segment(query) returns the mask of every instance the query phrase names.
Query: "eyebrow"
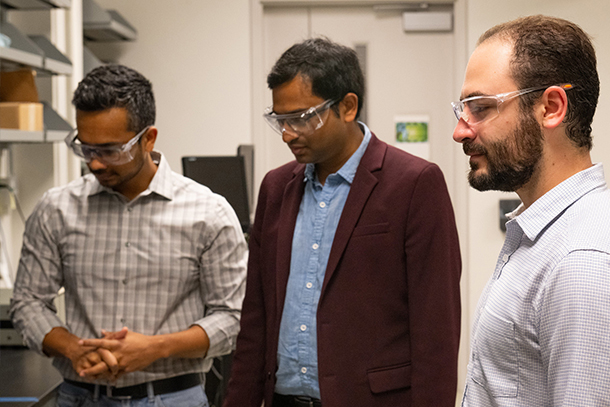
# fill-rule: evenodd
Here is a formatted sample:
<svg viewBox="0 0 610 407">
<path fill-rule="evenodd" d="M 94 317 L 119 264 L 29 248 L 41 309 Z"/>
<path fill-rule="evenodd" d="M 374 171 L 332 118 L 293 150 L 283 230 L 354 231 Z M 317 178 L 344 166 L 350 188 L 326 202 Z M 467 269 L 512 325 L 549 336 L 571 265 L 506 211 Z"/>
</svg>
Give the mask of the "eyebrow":
<svg viewBox="0 0 610 407">
<path fill-rule="evenodd" d="M 307 108 L 298 109 L 290 111 L 283 113 L 278 113 L 274 110 L 271 112 L 277 115 L 286 115 L 298 113 L 304 113 L 309 109 L 312 107 L 305 107 Z"/>
<path fill-rule="evenodd" d="M 465 96 L 460 98 L 460 101 L 473 97 L 482 96 L 493 96 L 495 95 L 486 94 L 482 92 L 476 91 L 477 92 L 472 92 Z"/>
<path fill-rule="evenodd" d="M 120 146 L 125 144 L 127 143 L 109 143 L 93 144 L 85 143 L 77 136 L 76 138 L 79 140 L 82 145 L 90 147 L 98 147 L 102 148 L 107 147 L 111 147 Z"/>
</svg>

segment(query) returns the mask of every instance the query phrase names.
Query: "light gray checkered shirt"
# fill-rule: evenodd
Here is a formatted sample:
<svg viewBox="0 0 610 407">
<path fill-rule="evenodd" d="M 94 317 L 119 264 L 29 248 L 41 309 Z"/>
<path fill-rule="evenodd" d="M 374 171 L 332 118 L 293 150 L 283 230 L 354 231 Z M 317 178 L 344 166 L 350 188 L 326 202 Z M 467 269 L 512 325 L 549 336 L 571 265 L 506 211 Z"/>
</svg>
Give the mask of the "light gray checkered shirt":
<svg viewBox="0 0 610 407">
<path fill-rule="evenodd" d="M 472 346 L 463 406 L 473 407 L 478 406 L 610 406 L 610 192 L 606 187 L 602 164 L 597 164 L 566 180 L 537 200 L 527 209 L 517 208 L 507 226 L 507 235 L 493 275 L 480 299 L 472 330 Z"/>
<path fill-rule="evenodd" d="M 207 188 L 172 171 L 164 157 L 155 152 L 159 162 L 158 169 L 147 190 L 130 202 L 123 196 L 100 185 L 93 175 L 89 174 L 65 186 L 51 189 L 44 195 L 27 221 L 11 310 L 14 324 L 24 337 L 29 347 L 41 353 L 43 339 L 52 328 L 64 325 L 56 315 L 52 302 L 61 286 L 65 287 L 66 325 L 70 332 L 82 338 L 100 337 L 102 329 L 116 331 L 125 326 L 133 331 L 148 335 L 178 332 L 198 323 L 211 339 L 207 359 L 160 359 L 141 372 L 128 373 L 115 384 L 119 387 L 194 372 L 207 371 L 212 363 L 210 358 L 228 353 L 233 348 L 239 327 L 240 310 L 245 290 L 247 248 L 237 216 L 225 199 L 213 193 Z M 65 378 L 83 381 L 75 373 L 69 360 L 58 356 L 53 363 Z"/>
</svg>

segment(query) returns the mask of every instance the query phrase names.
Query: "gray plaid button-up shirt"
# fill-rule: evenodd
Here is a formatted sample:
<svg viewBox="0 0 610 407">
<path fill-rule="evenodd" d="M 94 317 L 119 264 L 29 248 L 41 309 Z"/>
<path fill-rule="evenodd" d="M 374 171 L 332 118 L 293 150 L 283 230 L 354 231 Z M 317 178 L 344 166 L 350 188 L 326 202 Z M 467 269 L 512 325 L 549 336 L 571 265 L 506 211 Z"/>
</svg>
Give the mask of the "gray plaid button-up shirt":
<svg viewBox="0 0 610 407">
<path fill-rule="evenodd" d="M 201 326 L 209 336 L 210 346 L 206 359 L 160 359 L 141 372 L 135 372 L 121 377 L 115 385 L 120 387 L 192 372 L 201 372 L 209 369 L 212 357 L 228 353 L 233 348 L 239 327 L 240 311 L 245 289 L 247 250 L 239 222 L 233 210 L 224 198 L 212 193 L 209 189 L 172 171 L 167 162 L 159 153 L 153 153 L 158 160 L 158 169 L 148 188 L 132 201 L 117 193 L 100 185 L 93 175 L 89 174 L 65 186 L 51 189 L 42 198 L 27 221 L 22 250 L 14 291 L 11 312 L 14 324 L 30 347 L 41 354 L 44 336 L 55 327 L 64 326 L 72 333 L 83 338 L 99 337 L 102 329 L 116 331 L 125 326 L 131 330 L 146 335 L 166 334 L 184 330 L 195 324 Z M 79 380 L 69 359 L 58 357 L 53 363 L 65 378 Z M 61 287 L 65 287 L 66 324 L 57 317 L 53 301 Z"/>
</svg>

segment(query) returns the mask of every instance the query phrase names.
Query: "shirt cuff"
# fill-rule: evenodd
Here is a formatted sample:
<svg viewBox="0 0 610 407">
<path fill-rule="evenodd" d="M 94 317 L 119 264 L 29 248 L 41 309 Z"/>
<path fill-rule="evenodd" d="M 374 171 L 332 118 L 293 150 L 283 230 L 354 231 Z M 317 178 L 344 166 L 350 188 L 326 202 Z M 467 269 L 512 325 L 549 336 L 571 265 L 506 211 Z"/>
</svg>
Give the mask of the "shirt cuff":
<svg viewBox="0 0 610 407">
<path fill-rule="evenodd" d="M 239 312 L 236 311 L 236 315 L 232 313 L 224 313 L 212 314 L 195 323 L 200 326 L 205 331 L 208 336 L 210 345 L 205 358 L 211 358 L 229 354 L 235 347 L 236 339 L 239 328 Z"/>
</svg>

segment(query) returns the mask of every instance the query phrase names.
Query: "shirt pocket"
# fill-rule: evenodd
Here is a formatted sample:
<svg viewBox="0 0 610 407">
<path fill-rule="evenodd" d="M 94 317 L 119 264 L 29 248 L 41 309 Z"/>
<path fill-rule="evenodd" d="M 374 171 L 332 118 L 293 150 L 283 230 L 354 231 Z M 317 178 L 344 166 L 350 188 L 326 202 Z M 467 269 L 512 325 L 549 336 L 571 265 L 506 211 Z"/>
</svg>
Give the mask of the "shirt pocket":
<svg viewBox="0 0 610 407">
<path fill-rule="evenodd" d="M 473 381 L 479 385 L 483 386 L 490 395 L 495 398 L 512 398 L 517 397 L 519 378 L 519 367 L 517 346 L 514 323 L 503 319 L 483 309 L 476 332 L 472 364 L 473 369 L 472 374 Z"/>
</svg>

